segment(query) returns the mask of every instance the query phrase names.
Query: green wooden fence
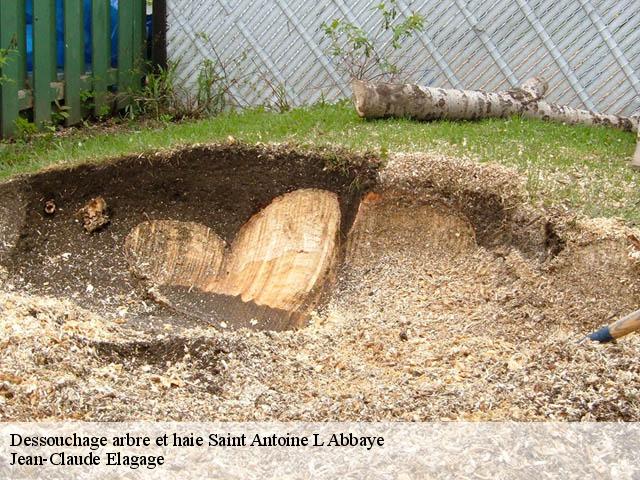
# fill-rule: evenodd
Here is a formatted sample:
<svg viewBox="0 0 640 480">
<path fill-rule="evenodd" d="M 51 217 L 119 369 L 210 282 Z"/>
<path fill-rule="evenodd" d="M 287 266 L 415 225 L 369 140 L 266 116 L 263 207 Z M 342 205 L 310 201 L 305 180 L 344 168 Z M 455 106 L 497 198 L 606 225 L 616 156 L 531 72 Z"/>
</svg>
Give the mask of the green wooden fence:
<svg viewBox="0 0 640 480">
<path fill-rule="evenodd" d="M 26 0 L 0 0 L 0 48 L 7 60 L 0 67 L 0 138 L 10 137 L 16 133 L 16 121 L 20 115 L 30 118 L 39 128 L 63 117 L 67 125 L 76 124 L 89 115 L 103 116 L 115 107 L 121 108 L 125 105 L 130 92 L 140 87 L 146 50 L 145 17 L 145 0 L 118 0 L 118 68 L 111 68 L 110 0 L 91 0 L 91 33 L 92 51 L 90 69 L 85 64 L 84 45 L 83 0 L 63 0 L 64 26 L 64 68 L 60 69 L 56 66 L 55 0 L 33 0 L 33 72 L 27 72 L 26 51 Z"/>
</svg>

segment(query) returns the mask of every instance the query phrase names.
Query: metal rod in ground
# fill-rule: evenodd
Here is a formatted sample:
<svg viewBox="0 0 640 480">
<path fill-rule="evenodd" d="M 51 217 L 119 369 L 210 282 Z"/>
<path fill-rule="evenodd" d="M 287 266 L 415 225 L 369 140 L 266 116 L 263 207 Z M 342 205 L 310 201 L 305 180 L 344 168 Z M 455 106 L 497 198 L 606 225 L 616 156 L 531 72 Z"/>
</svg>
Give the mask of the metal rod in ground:
<svg viewBox="0 0 640 480">
<path fill-rule="evenodd" d="M 607 326 L 603 327 L 595 332 L 592 333 L 587 337 L 591 340 L 597 341 L 601 343 L 607 343 L 624 336 L 635 331 L 640 330 L 640 309 L 626 316 Z"/>
</svg>

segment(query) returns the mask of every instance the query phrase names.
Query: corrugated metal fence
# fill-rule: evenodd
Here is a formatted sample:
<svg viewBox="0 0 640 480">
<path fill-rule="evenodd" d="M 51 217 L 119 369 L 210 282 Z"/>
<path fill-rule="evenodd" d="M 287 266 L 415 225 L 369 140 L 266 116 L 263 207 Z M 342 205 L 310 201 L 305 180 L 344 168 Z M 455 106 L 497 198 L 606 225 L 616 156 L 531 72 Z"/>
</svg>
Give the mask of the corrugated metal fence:
<svg viewBox="0 0 640 480">
<path fill-rule="evenodd" d="M 531 76 L 542 75 L 550 82 L 549 101 L 610 113 L 631 114 L 640 111 L 640 2 L 636 0 L 497 0 L 490 2 L 479 0 L 412 1 L 397 0 L 398 10 L 405 16 L 417 11 L 425 17 L 425 28 L 418 36 L 409 40 L 401 58 L 411 81 L 435 86 L 493 90 L 506 89 Z M 380 17 L 373 8 L 380 0 L 168 0 L 167 52 L 170 61 L 179 62 L 177 73 L 187 90 L 195 90 L 199 70 L 205 58 L 224 65 L 228 76 L 236 80 L 230 92 L 240 105 L 261 105 L 273 103 L 275 97 L 285 95 L 292 105 L 307 104 L 323 99 L 330 101 L 350 95 L 348 81 L 326 53 L 328 42 L 319 25 L 335 18 L 344 19 L 372 33 L 380 30 Z"/>
</svg>

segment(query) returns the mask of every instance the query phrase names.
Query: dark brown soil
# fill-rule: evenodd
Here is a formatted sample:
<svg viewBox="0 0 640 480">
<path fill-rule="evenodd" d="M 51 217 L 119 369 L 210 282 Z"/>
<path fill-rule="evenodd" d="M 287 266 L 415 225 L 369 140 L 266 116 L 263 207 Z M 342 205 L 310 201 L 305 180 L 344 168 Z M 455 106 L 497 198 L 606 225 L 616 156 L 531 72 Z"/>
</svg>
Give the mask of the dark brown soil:
<svg viewBox="0 0 640 480">
<path fill-rule="evenodd" d="M 179 286 L 162 286 L 157 289 L 160 297 L 156 299 L 163 303 L 170 304 L 170 308 L 175 312 L 198 323 L 205 323 L 220 329 L 232 329 L 247 328 L 259 330 L 273 330 L 278 331 L 298 328 L 306 324 L 306 315 L 256 304 L 252 301 L 245 302 L 239 297 L 218 294 L 210 292 L 203 292 L 196 288 L 190 288 Z M 171 299 L 165 302 L 164 298 Z"/>
<path fill-rule="evenodd" d="M 14 232 L 0 232 L 7 239 L 17 235 L 14 247 L 0 252 L 0 264 L 4 264 L 9 272 L 9 283 L 30 293 L 67 297 L 96 312 L 124 316 L 142 322 L 147 326 L 155 320 L 161 323 L 169 319 L 189 324 L 194 316 L 171 311 L 146 297 L 146 292 L 130 273 L 122 249 L 125 237 L 138 224 L 146 220 L 167 219 L 198 222 L 210 227 L 230 244 L 242 224 L 277 196 L 299 188 L 321 188 L 338 193 L 342 212 L 342 232 L 345 236 L 353 220 L 361 192 L 359 188 L 371 182 L 376 174 L 364 158 L 339 158 L 339 154 L 311 154 L 295 153 L 287 149 L 267 149 L 257 146 L 225 145 L 190 148 L 173 153 L 123 158 L 103 165 L 85 165 L 70 169 L 48 171 L 0 186 L 0 196 L 12 200 L 4 203 Z M 107 203 L 110 224 L 91 235 L 86 232 L 77 213 L 88 201 L 101 195 Z M 53 200 L 56 212 L 51 216 L 45 212 L 45 204 Z M 197 316 L 203 318 L 201 308 Z"/>
</svg>

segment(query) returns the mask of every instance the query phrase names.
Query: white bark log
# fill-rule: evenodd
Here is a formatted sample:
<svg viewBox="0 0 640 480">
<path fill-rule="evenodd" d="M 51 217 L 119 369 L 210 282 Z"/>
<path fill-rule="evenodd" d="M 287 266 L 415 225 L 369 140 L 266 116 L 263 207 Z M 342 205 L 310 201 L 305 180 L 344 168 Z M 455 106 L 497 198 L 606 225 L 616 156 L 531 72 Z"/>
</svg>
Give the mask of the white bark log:
<svg viewBox="0 0 640 480">
<path fill-rule="evenodd" d="M 451 119 L 460 119 L 471 120 L 490 117 L 504 117 L 523 112 L 528 102 L 520 100 L 530 96 L 534 97 L 538 94 L 520 90 L 514 95 L 508 92 L 489 92 L 423 87 L 418 85 L 404 84 L 371 83 L 355 79 L 352 83 L 355 107 L 360 116 L 366 118 L 407 117 L 422 120 Z"/>
<path fill-rule="evenodd" d="M 357 80 L 352 81 L 355 108 L 360 116 L 366 118 L 407 117 L 419 120 L 454 119 L 472 120 L 493 117 L 506 117 L 516 114 L 526 117 L 572 124 L 605 125 L 628 131 L 638 131 L 638 116 L 629 117 L 603 114 L 545 102 L 541 98 L 546 90 L 545 82 L 537 77 L 524 83 L 520 88 L 505 92 L 490 92 L 427 87 L 411 84 L 399 84 L 373 83 Z"/>
<path fill-rule="evenodd" d="M 507 93 L 513 98 L 525 102 L 535 101 L 543 98 L 548 89 L 548 83 L 541 77 L 534 77 L 527 80 L 517 88 L 510 90 Z"/>
<path fill-rule="evenodd" d="M 526 118 L 540 119 L 550 121 L 569 124 L 581 124 L 593 126 L 597 125 L 613 127 L 626 131 L 637 131 L 638 127 L 638 118 L 606 114 L 573 108 L 572 107 L 549 103 L 541 100 L 527 105 L 521 114 Z"/>
</svg>

